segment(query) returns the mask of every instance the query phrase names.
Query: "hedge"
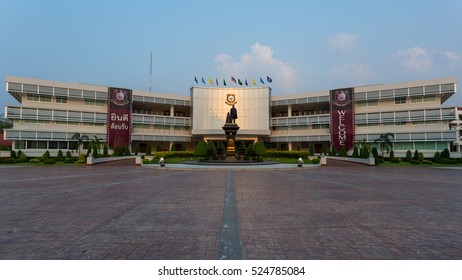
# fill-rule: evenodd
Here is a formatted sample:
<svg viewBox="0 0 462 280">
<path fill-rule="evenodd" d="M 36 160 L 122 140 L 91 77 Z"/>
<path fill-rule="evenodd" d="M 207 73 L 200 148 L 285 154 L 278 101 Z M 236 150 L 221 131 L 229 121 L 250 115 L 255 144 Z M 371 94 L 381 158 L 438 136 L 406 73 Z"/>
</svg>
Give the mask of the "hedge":
<svg viewBox="0 0 462 280">
<path fill-rule="evenodd" d="M 265 156 L 268 157 L 281 157 L 296 158 L 303 157 L 301 158 L 306 158 L 309 156 L 309 152 L 305 151 L 267 151 Z"/>
</svg>

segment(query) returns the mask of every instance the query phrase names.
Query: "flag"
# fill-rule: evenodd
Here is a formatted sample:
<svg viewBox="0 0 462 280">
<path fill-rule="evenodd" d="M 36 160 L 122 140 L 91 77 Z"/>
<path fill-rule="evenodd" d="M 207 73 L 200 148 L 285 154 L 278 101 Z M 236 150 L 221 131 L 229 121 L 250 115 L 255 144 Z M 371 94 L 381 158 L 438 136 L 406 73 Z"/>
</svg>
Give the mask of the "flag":
<svg viewBox="0 0 462 280">
<path fill-rule="evenodd" d="M 252 82 L 255 87 L 256 84 L 256 80 L 254 79 L 253 78 Z"/>
<path fill-rule="evenodd" d="M 218 83 L 218 79 L 216 77 L 216 83 L 217 87 L 219 84 Z"/>
<path fill-rule="evenodd" d="M 263 84 L 265 84 L 265 83 L 261 77 L 260 78 L 260 82 Z"/>
<path fill-rule="evenodd" d="M 238 79 L 239 86 L 240 84 L 242 87 L 242 83 L 240 79 Z"/>
<path fill-rule="evenodd" d="M 272 83 L 272 79 L 268 76 L 267 77 L 267 81 L 270 83 Z"/>
<path fill-rule="evenodd" d="M 205 81 L 203 76 L 202 78 L 202 82 L 205 86 Z"/>
<path fill-rule="evenodd" d="M 224 78 L 223 81 L 224 86 L 226 86 L 226 82 Z"/>
<path fill-rule="evenodd" d="M 236 83 L 236 80 L 232 75 L 231 80 L 232 82 Z"/>
<path fill-rule="evenodd" d="M 197 85 L 198 83 L 198 81 L 196 75 L 194 79 L 196 83 Z"/>
<path fill-rule="evenodd" d="M 209 79 L 209 83 L 212 85 L 213 85 L 213 81 L 210 77 Z"/>
<path fill-rule="evenodd" d="M 245 85 L 248 86 L 248 83 L 246 79 L 245 80 Z"/>
</svg>

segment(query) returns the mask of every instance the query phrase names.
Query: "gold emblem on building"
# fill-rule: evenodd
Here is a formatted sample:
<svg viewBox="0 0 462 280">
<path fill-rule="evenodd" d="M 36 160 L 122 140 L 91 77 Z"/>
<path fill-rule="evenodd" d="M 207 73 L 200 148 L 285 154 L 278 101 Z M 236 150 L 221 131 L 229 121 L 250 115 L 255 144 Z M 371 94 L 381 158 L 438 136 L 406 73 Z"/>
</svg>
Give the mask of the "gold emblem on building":
<svg viewBox="0 0 462 280">
<path fill-rule="evenodd" d="M 228 94 L 226 95 L 226 99 L 225 103 L 231 106 L 237 103 L 235 94 Z"/>
</svg>

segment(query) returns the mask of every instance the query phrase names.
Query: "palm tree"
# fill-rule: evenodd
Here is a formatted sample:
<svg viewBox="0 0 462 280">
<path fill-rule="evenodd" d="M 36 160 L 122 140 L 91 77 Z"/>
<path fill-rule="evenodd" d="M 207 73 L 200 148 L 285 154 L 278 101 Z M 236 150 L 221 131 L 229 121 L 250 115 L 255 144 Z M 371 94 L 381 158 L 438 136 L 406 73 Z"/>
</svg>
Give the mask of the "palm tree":
<svg viewBox="0 0 462 280">
<path fill-rule="evenodd" d="M 391 150 L 392 146 L 392 142 L 391 142 L 390 138 L 394 138 L 394 134 L 389 132 L 389 133 L 380 134 L 378 139 L 374 140 L 375 143 L 379 143 L 379 147 L 381 151 L 382 157 L 383 160 L 384 158 L 384 152 L 386 149 L 387 153 Z"/>
<path fill-rule="evenodd" d="M 363 139 L 361 142 L 357 142 L 359 143 L 360 153 L 360 157 L 364 158 L 368 158 L 371 150 L 371 145 L 365 140 L 367 139 Z"/>
<path fill-rule="evenodd" d="M 75 133 L 72 137 L 71 139 L 78 141 L 78 153 L 80 156 L 80 148 L 84 141 L 89 141 L 89 137 L 86 135 L 82 135 L 79 133 Z"/>
<path fill-rule="evenodd" d="M 100 150 L 101 140 L 100 142 L 101 138 L 100 140 L 96 135 L 94 135 L 94 139 L 91 140 L 91 144 L 92 146 L 96 146 L 97 150 L 98 154 Z"/>
</svg>

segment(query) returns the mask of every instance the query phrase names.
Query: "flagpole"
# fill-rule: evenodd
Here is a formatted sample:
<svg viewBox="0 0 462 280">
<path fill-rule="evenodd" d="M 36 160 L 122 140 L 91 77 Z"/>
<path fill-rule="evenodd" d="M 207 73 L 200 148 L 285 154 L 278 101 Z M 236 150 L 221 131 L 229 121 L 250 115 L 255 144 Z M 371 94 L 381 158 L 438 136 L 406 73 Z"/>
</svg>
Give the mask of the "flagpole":
<svg viewBox="0 0 462 280">
<path fill-rule="evenodd" d="M 149 80 L 149 92 L 151 92 L 152 84 L 152 52 L 151 50 L 150 57 L 150 65 Z"/>
</svg>

